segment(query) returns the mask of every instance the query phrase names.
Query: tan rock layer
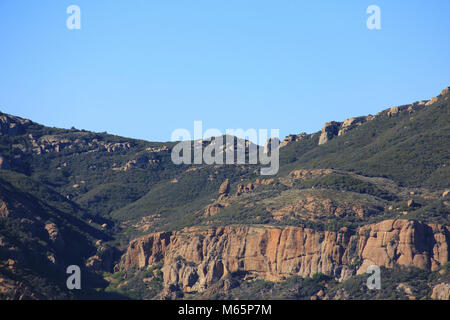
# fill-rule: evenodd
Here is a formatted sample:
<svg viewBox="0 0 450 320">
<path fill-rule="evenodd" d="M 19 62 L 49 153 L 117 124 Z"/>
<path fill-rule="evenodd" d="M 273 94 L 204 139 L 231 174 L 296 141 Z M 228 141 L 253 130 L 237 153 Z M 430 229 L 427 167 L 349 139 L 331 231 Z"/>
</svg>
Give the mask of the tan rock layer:
<svg viewBox="0 0 450 320">
<path fill-rule="evenodd" d="M 175 232 L 154 233 L 132 240 L 118 267 L 121 271 L 136 267 L 141 268 L 161 262 L 165 285 L 177 285 L 185 291 L 200 291 L 232 272 L 245 271 L 254 276 L 273 281 L 295 275 L 306 277 L 319 272 L 339 278 L 346 278 L 372 264 L 385 267 L 402 266 L 415 266 L 422 269 L 435 270 L 448 261 L 449 227 L 430 225 L 414 221 L 400 220 L 387 220 L 382 222 L 362 227 L 353 234 L 347 231 L 338 232 L 318 231 L 306 228 L 295 227 L 275 228 L 277 227 L 230 226 L 208 229 L 193 228 Z M 364 262 L 358 271 L 356 266 L 358 261 Z"/>
</svg>

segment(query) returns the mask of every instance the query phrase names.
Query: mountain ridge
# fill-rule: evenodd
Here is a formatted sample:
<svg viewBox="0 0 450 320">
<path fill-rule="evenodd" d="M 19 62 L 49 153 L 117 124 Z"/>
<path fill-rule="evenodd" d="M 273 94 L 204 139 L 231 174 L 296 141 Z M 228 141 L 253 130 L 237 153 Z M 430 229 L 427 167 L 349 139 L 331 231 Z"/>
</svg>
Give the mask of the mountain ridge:
<svg viewBox="0 0 450 320">
<path fill-rule="evenodd" d="M 212 263 L 212 278 L 194 290 L 187 288 L 183 283 L 200 277 L 199 261 L 190 259 L 197 249 L 176 246 L 180 236 L 192 236 L 187 230 L 229 230 L 224 239 L 233 239 L 233 228 L 270 228 L 284 230 L 309 230 L 318 237 L 342 234 L 356 235 L 362 230 L 394 221 L 402 226 L 390 236 L 398 251 L 407 250 L 409 256 L 405 263 L 385 263 L 383 259 L 377 261 L 392 279 L 400 277 L 395 268 L 419 268 L 406 273 L 430 277 L 415 296 L 425 298 L 442 295 L 432 292 L 435 287 L 445 291 L 447 282 L 450 169 L 450 95 L 448 86 L 438 96 L 428 100 L 383 110 L 376 115 L 362 116 L 325 124 L 321 131 L 310 134 L 301 133 L 287 136 L 280 144 L 280 171 L 276 176 L 263 177 L 259 175 L 260 165 L 174 165 L 169 154 L 176 142 L 152 142 L 81 130 L 49 128 L 25 119 L 0 113 L 0 224 L 2 231 L 0 241 L 0 277 L 5 285 L 0 285 L 0 298 L 72 298 L 87 297 L 120 298 L 153 298 L 210 297 L 227 287 L 225 298 L 232 294 L 242 298 L 261 281 L 276 281 L 275 287 L 297 284 L 287 279 L 248 274 L 253 270 L 245 267 L 232 268 L 217 278 L 213 271 L 220 269 L 218 257 L 205 244 L 202 253 Z M 292 270 L 317 270 L 309 273 L 287 272 L 283 277 L 301 277 L 325 291 L 330 299 L 361 294 L 341 287 L 361 279 L 355 266 L 369 259 L 360 251 L 349 248 L 348 243 L 335 250 L 357 252 L 358 259 L 342 264 L 341 258 L 330 262 L 333 270 L 352 266 L 346 277 L 300 259 Z M 150 238 L 159 233 L 165 234 L 170 248 L 159 253 L 168 259 L 144 263 L 133 263 L 123 267 L 137 239 Z M 85 291 L 76 294 L 65 289 L 65 266 L 74 262 L 81 265 L 86 276 Z M 438 256 L 435 263 L 419 263 L 413 259 L 425 254 L 428 258 Z M 331 295 L 322 285 L 323 281 L 341 293 Z M 262 245 L 256 245 L 249 251 L 259 256 Z M 421 238 L 419 227 L 434 231 Z M 147 260 L 154 255 L 144 250 L 147 255 L 133 260 Z M 387 286 L 400 297 L 405 297 L 401 290 Z M 45 290 L 39 289 L 39 279 L 46 281 Z M 362 298 L 374 297 L 372 292 L 364 291 Z M 40 270 L 33 261 L 46 261 Z M 29 244 L 35 247 L 34 253 L 25 249 Z M 44 271 L 45 267 L 54 270 L 54 276 Z M 378 242 L 371 251 L 381 250 Z M 302 299 L 317 296 L 315 291 Z M 397 252 L 390 259 L 398 262 Z M 291 241 L 285 245 L 300 246 Z M 61 252 L 61 245 L 70 253 Z"/>
</svg>

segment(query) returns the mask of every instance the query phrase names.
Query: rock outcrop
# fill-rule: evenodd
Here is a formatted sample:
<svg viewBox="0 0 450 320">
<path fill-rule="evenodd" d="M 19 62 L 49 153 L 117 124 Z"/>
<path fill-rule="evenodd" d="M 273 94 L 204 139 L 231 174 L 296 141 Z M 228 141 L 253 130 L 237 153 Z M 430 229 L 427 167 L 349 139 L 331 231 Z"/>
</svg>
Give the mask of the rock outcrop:
<svg viewBox="0 0 450 320">
<path fill-rule="evenodd" d="M 67 150 L 78 153 L 83 152 L 107 152 L 109 153 L 125 151 L 133 147 L 130 142 L 118 142 L 114 143 L 110 142 L 106 142 L 95 138 L 91 140 L 87 137 L 87 132 L 76 132 L 69 138 L 65 135 L 45 135 L 36 140 L 32 134 L 28 135 L 30 147 L 25 150 L 22 150 L 23 152 L 30 151 L 38 155 L 48 153 L 58 153 Z"/>
<path fill-rule="evenodd" d="M 448 259 L 449 227 L 430 225 L 414 221 L 400 220 L 387 220 L 376 224 L 364 226 L 353 233 L 345 229 L 338 232 L 320 231 L 298 227 L 288 227 L 282 228 L 267 226 L 230 226 L 208 229 L 192 228 L 174 232 L 162 232 L 150 234 L 132 241 L 115 270 L 128 270 L 134 268 L 143 268 L 157 264 L 162 264 L 165 286 L 178 286 L 185 292 L 201 291 L 230 274 L 238 271 L 247 273 L 249 277 L 277 281 L 287 277 L 296 275 L 307 277 L 319 273 L 331 275 L 339 279 L 347 278 L 357 272 L 364 272 L 367 267 L 373 264 L 390 268 L 396 266 L 412 266 L 429 270 L 438 270 Z M 363 261 L 362 265 L 358 268 L 358 261 Z"/>
<path fill-rule="evenodd" d="M 10 168 L 9 164 L 6 158 L 0 155 L 0 169 L 6 169 L 6 170 Z"/>
<path fill-rule="evenodd" d="M 438 101 L 438 97 L 434 97 L 430 99 L 425 105 L 428 106 L 432 105 Z"/>
<path fill-rule="evenodd" d="M 450 300 L 450 283 L 441 283 L 433 287 L 432 295 L 431 296 L 432 299 L 441 300 Z"/>
<path fill-rule="evenodd" d="M 0 135 L 17 136 L 25 133 L 25 128 L 31 124 L 30 120 L 19 118 L 21 117 L 12 116 L 4 114 L 0 114 Z"/>
<path fill-rule="evenodd" d="M 223 208 L 229 206 L 228 197 L 229 197 L 230 189 L 230 184 L 228 179 L 227 179 L 223 181 L 218 190 L 219 196 L 214 202 L 206 206 L 204 212 L 204 216 L 206 217 L 210 217 L 215 215 Z"/>
<path fill-rule="evenodd" d="M 10 213 L 9 209 L 5 201 L 0 200 L 0 217 L 3 218 L 7 218 L 10 214 Z"/>
<path fill-rule="evenodd" d="M 205 211 L 204 213 L 205 217 L 210 217 L 215 215 L 225 206 L 220 203 L 214 203 L 205 207 Z"/>
<path fill-rule="evenodd" d="M 425 107 L 433 105 L 441 99 L 449 100 L 449 95 L 450 87 L 445 88 L 439 96 L 431 98 L 430 100 L 416 102 L 412 104 L 400 106 L 392 107 L 379 113 L 375 116 L 371 115 L 351 118 L 347 119 L 342 122 L 330 121 L 332 122 L 327 122 L 321 131 L 318 145 L 323 145 L 337 136 L 341 136 L 365 123 L 374 119 L 379 116 L 386 116 L 390 118 L 404 114 L 411 114 Z M 288 136 L 279 146 L 284 146 L 292 141 L 296 141 L 309 135 L 303 134 L 297 136 L 293 135 Z"/>
<path fill-rule="evenodd" d="M 144 168 L 148 165 L 157 165 L 160 161 L 157 159 L 150 159 L 148 156 L 144 155 L 139 155 L 137 158 L 129 161 L 121 168 L 118 168 L 123 171 L 127 171 L 133 168 Z M 115 169 L 117 168 L 113 168 L 113 170 Z"/>
<path fill-rule="evenodd" d="M 342 122 L 337 122 L 333 121 L 326 123 L 322 129 L 318 144 L 321 145 L 326 143 L 332 139 L 337 136 L 341 136 L 365 123 L 365 122 L 373 120 L 375 117 L 371 115 L 367 116 L 364 116 L 351 118 L 347 119 Z"/>
<path fill-rule="evenodd" d="M 46 224 L 44 228 L 48 233 L 50 241 L 54 244 L 56 249 L 60 251 L 64 250 L 65 243 L 57 226 L 55 223 L 50 222 Z"/>
<path fill-rule="evenodd" d="M 230 187 L 229 180 L 227 179 L 220 185 L 219 190 L 219 194 L 229 195 L 228 194 L 230 190 Z"/>
<path fill-rule="evenodd" d="M 334 137 L 338 135 L 340 128 L 340 127 L 342 123 L 333 121 L 325 124 L 325 125 L 322 129 L 318 144 L 321 145 L 326 143 Z"/>
<path fill-rule="evenodd" d="M 296 180 L 300 180 L 311 179 L 320 177 L 333 173 L 333 170 L 329 169 L 297 169 L 299 170 L 294 170 L 289 173 L 289 177 L 290 177 Z"/>
<path fill-rule="evenodd" d="M 368 117 L 358 117 L 354 118 L 350 118 L 345 120 L 340 127 L 338 134 L 338 136 L 344 135 L 347 132 L 356 128 L 367 121 L 368 119 Z"/>
<path fill-rule="evenodd" d="M 219 200 L 221 200 L 227 197 L 228 197 L 230 190 L 230 184 L 228 179 L 227 179 L 220 185 L 219 190 Z"/>
<path fill-rule="evenodd" d="M 236 196 L 238 196 L 242 194 L 251 192 L 256 189 L 259 184 L 252 183 L 248 183 L 247 185 L 242 184 L 238 184 L 237 189 Z"/>
<path fill-rule="evenodd" d="M 349 216 L 363 218 L 375 215 L 383 209 L 372 204 L 360 203 L 356 203 L 352 201 L 344 201 L 340 200 L 339 202 L 318 195 L 310 194 L 301 199 L 297 199 L 294 201 L 279 208 L 273 209 L 267 208 L 275 220 L 281 221 L 297 217 L 301 217 L 313 221 L 320 217 L 347 217 Z"/>
<path fill-rule="evenodd" d="M 359 255 L 363 261 L 369 261 L 377 265 L 390 268 L 396 265 L 405 266 L 412 266 L 426 270 L 436 271 L 444 264 L 448 261 L 449 253 L 450 228 L 446 226 L 430 224 L 430 225 L 416 221 L 398 220 L 387 220 L 374 225 L 368 225 L 361 227 L 358 231 L 359 241 Z"/>
<path fill-rule="evenodd" d="M 238 184 L 237 187 L 236 196 L 239 196 L 243 194 L 252 192 L 258 188 L 259 187 L 265 185 L 269 185 L 274 182 L 274 179 L 257 179 L 253 182 L 251 182 L 245 185 L 246 184 Z"/>
<path fill-rule="evenodd" d="M 332 121 L 325 124 L 320 133 L 318 145 L 323 145 L 337 136 L 341 136 L 367 122 L 375 119 L 380 116 L 386 116 L 390 118 L 404 114 L 411 114 L 425 107 L 433 105 L 441 99 L 447 100 L 450 99 L 449 93 L 450 91 L 450 87 L 443 89 L 439 96 L 431 98 L 430 100 L 418 101 L 412 104 L 392 107 L 379 113 L 375 116 L 371 115 L 365 116 L 355 117 L 347 119 L 342 122 Z M 303 133 L 296 135 L 293 134 L 288 136 L 280 143 L 280 147 L 284 147 L 290 143 L 314 136 Z"/>
<path fill-rule="evenodd" d="M 105 272 L 103 271 L 111 272 L 113 269 L 114 253 L 114 249 L 107 245 L 102 244 L 101 241 L 99 242 L 96 254 L 88 258 L 86 262 L 86 267 L 93 271 L 98 272 Z"/>
<path fill-rule="evenodd" d="M 43 298 L 33 292 L 32 288 L 23 282 L 7 278 L 0 274 L 0 296 L 2 300 L 35 300 L 41 299 Z"/>
<path fill-rule="evenodd" d="M 298 141 L 309 138 L 312 135 L 308 135 L 308 134 L 304 132 L 297 135 L 293 134 L 289 135 L 286 137 L 284 139 L 280 144 L 280 148 L 285 146 L 289 144 L 290 143 Z"/>
</svg>

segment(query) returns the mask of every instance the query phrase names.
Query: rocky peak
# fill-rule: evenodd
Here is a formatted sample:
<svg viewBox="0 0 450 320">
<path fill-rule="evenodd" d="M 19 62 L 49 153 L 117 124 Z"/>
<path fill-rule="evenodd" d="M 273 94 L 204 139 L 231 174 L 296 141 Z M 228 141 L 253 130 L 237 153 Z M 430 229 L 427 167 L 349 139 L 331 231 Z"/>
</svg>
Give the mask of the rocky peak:
<svg viewBox="0 0 450 320">
<path fill-rule="evenodd" d="M 32 123 L 31 122 L 31 121 L 26 119 L 22 119 L 22 118 L 5 114 L 0 113 L 0 135 L 2 135 L 17 136 L 25 133 L 25 128 Z"/>
</svg>

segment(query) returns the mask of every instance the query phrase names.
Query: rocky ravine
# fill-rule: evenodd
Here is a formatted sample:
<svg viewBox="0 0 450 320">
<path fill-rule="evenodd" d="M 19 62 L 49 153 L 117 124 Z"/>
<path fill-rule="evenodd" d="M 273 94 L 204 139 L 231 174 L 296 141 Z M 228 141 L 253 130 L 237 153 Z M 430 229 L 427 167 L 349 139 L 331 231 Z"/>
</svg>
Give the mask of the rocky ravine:
<svg viewBox="0 0 450 320">
<path fill-rule="evenodd" d="M 190 228 L 182 231 L 153 233 L 133 240 L 115 270 L 128 270 L 135 267 L 142 268 L 156 264 L 161 264 L 166 288 L 172 285 L 177 286 L 185 292 L 195 292 L 202 291 L 212 284 L 222 279 L 232 272 L 241 271 L 247 272 L 247 279 L 258 278 L 273 281 L 296 275 L 306 277 L 321 273 L 334 276 L 339 279 L 345 279 L 356 273 L 363 273 L 369 265 L 374 264 L 390 268 L 396 266 L 414 266 L 422 269 L 435 270 L 448 261 L 450 233 L 449 226 L 429 225 L 415 221 L 399 220 L 388 220 L 375 224 L 367 225 L 358 229 L 355 234 L 345 229 L 338 232 L 318 231 L 306 228 L 296 227 L 279 228 L 268 226 L 229 226 L 210 229 Z"/>
</svg>

